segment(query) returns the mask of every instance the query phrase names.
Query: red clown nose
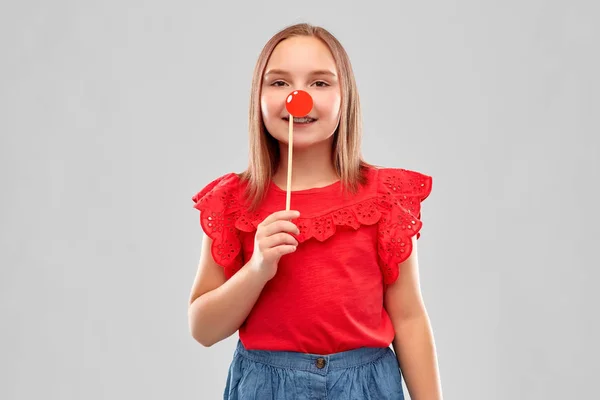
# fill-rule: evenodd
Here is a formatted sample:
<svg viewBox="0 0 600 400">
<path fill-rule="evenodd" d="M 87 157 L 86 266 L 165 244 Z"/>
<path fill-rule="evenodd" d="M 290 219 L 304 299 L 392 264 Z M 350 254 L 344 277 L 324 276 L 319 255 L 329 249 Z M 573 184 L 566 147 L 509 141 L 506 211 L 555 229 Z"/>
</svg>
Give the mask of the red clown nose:
<svg viewBox="0 0 600 400">
<path fill-rule="evenodd" d="M 295 117 L 303 117 L 309 114 L 313 107 L 313 100 L 309 93 L 301 90 L 295 90 L 289 94 L 286 100 L 286 108 L 289 113 L 290 114 Z"/>
</svg>

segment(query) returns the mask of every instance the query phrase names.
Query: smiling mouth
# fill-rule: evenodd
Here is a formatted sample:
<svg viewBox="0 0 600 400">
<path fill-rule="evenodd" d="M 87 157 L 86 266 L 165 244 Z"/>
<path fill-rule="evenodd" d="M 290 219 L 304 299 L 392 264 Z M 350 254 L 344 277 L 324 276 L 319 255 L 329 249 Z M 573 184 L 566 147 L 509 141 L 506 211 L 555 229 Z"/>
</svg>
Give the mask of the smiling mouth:
<svg viewBox="0 0 600 400">
<path fill-rule="evenodd" d="M 294 117 L 293 120 L 294 123 L 305 124 L 311 123 L 316 121 L 318 120 L 313 118 L 307 117 Z M 283 117 L 283 121 L 284 120 L 289 122 L 289 116 L 287 117 Z"/>
</svg>

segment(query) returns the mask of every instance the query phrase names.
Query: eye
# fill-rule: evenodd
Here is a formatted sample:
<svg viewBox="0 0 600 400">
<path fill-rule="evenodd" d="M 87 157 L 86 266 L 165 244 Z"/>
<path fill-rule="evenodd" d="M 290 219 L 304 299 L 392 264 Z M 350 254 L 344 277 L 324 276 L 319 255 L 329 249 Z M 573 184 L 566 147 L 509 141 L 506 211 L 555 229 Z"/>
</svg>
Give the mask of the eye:
<svg viewBox="0 0 600 400">
<path fill-rule="evenodd" d="M 329 86 L 326 82 L 322 81 L 319 81 L 315 82 L 315 85 L 319 87 L 324 87 Z"/>
<path fill-rule="evenodd" d="M 285 82 L 284 82 L 280 80 L 276 80 L 278 81 L 274 81 L 271 85 L 272 86 L 281 86 L 285 85 Z"/>
</svg>

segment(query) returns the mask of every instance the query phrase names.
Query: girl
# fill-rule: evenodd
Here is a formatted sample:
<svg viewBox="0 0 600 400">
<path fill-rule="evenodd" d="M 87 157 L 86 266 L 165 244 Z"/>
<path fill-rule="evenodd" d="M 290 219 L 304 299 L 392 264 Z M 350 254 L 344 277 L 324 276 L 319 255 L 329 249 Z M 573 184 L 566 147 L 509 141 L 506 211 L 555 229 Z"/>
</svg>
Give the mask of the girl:
<svg viewBox="0 0 600 400">
<path fill-rule="evenodd" d="M 241 174 L 229 173 L 213 181 L 193 196 L 194 207 L 200 211 L 200 222 L 205 233 L 197 274 L 190 294 L 189 321 L 192 337 L 204 346 L 211 346 L 239 331 L 239 339 L 225 386 L 224 399 L 355 399 L 368 400 L 403 399 L 402 376 L 413 400 L 442 399 L 434 342 L 419 286 L 416 242 L 422 225 L 420 207 L 433 188 L 431 176 L 401 168 L 378 168 L 364 161 L 360 151 L 361 117 L 358 93 L 349 58 L 338 40 L 325 29 L 301 23 L 280 31 L 267 43 L 259 57 L 252 84 L 250 112 L 250 157 L 248 169 Z M 294 120 L 293 168 L 291 211 L 285 211 L 289 120 L 285 105 L 285 97 L 296 88 L 308 91 L 315 105 L 307 118 Z"/>
</svg>

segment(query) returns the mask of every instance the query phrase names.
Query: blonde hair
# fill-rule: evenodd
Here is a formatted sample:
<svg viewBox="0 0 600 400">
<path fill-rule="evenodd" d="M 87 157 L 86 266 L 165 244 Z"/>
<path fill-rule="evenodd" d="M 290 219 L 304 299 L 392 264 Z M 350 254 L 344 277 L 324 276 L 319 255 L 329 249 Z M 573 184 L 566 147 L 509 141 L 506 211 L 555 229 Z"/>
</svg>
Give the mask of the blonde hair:
<svg viewBox="0 0 600 400">
<path fill-rule="evenodd" d="M 361 152 L 362 130 L 362 116 L 356 82 L 348 55 L 339 41 L 326 29 L 305 23 L 289 26 L 275 34 L 264 46 L 259 56 L 254 70 L 251 89 L 249 115 L 249 162 L 247 170 L 238 175 L 247 183 L 245 196 L 252 210 L 256 208 L 264 198 L 280 159 L 278 141 L 267 133 L 262 117 L 260 100 L 265 68 L 274 49 L 283 40 L 296 36 L 310 36 L 321 40 L 329 48 L 338 70 L 341 92 L 341 100 L 340 121 L 333 138 L 333 163 L 345 192 L 355 193 L 365 181 L 363 170 L 370 165 L 364 161 Z"/>
</svg>

